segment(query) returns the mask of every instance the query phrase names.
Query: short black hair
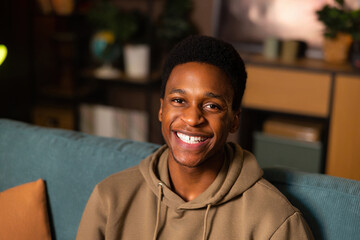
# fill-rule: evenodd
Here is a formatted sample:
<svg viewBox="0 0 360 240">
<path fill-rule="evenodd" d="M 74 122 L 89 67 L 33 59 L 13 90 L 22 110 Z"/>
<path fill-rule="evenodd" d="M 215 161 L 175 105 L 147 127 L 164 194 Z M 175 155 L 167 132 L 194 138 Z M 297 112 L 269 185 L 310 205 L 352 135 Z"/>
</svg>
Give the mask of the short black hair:
<svg viewBox="0 0 360 240">
<path fill-rule="evenodd" d="M 230 80 L 234 91 L 234 96 L 232 106 L 233 110 L 238 110 L 240 107 L 246 84 L 247 74 L 245 69 L 245 65 L 239 54 L 232 45 L 224 41 L 208 36 L 192 35 L 179 42 L 169 53 L 163 67 L 161 93 L 160 97 L 164 99 L 166 85 L 169 77 L 175 66 L 189 62 L 197 62 L 211 64 L 223 70 Z"/>
</svg>

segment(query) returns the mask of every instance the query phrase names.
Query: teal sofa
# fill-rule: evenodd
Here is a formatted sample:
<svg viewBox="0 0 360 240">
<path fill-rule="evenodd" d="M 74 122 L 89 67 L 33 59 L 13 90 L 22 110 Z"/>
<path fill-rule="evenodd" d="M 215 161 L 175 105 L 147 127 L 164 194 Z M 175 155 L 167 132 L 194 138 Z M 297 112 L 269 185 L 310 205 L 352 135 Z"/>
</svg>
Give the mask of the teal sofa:
<svg viewBox="0 0 360 240">
<path fill-rule="evenodd" d="M 105 138 L 88 135 L 79 132 L 39 127 L 24 123 L 0 118 L 0 191 L 41 178 L 45 180 L 48 202 L 48 208 L 53 239 L 60 240 L 69 240 L 75 238 L 81 216 L 89 196 L 95 184 L 109 175 L 137 164 L 142 159 L 156 150 L 160 145 L 148 143 L 141 143 L 128 140 Z M 265 169 L 265 178 L 278 187 L 289 199 L 292 203 L 302 211 L 314 234 L 316 239 L 325 240 L 349 240 L 360 239 L 360 182 L 317 174 L 312 174 L 281 169 Z"/>
</svg>

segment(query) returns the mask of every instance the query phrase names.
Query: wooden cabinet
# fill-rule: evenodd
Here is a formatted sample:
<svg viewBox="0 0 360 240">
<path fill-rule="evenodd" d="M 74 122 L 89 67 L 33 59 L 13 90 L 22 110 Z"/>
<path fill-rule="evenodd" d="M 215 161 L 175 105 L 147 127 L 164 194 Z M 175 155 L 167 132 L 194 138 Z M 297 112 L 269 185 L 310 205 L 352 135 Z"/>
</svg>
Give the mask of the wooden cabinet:
<svg viewBox="0 0 360 240">
<path fill-rule="evenodd" d="M 335 89 L 333 99 L 333 105 L 330 122 L 330 127 L 328 151 L 328 155 L 326 167 L 326 174 L 359 180 L 360 180 L 360 98 L 360 76 L 349 76 L 338 74 L 336 78 Z"/>
<path fill-rule="evenodd" d="M 243 106 L 251 108 L 255 108 L 299 114 L 322 117 L 327 117 L 329 112 L 329 107 L 331 87 L 331 76 L 329 73 L 307 72 L 296 70 L 280 69 L 274 68 L 251 66 L 251 65 L 247 68 L 248 76 L 248 81 L 243 101 Z"/>
<path fill-rule="evenodd" d="M 360 131 L 360 77 L 349 65 L 336 66 L 327 64 L 321 61 L 307 60 L 289 65 L 285 63 L 277 62 L 270 63 L 260 59 L 254 61 L 245 58 L 247 62 L 248 81 L 243 101 L 245 115 L 240 133 L 240 143 L 246 145 L 242 139 L 250 138 L 255 131 L 261 129 L 261 125 L 269 114 L 282 114 L 322 122 L 324 126 L 323 150 L 324 162 L 324 173 L 335 176 L 360 180 L 360 153 L 359 149 Z M 252 145 L 248 144 L 251 150 Z"/>
</svg>

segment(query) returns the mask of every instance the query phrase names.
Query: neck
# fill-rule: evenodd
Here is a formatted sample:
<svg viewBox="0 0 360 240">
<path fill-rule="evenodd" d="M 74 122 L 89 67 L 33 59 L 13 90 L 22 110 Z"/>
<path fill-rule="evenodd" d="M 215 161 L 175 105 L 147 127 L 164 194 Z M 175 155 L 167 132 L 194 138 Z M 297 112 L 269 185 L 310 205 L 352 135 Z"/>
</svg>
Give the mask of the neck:
<svg viewBox="0 0 360 240">
<path fill-rule="evenodd" d="M 212 157 L 205 162 L 199 166 L 195 167 L 188 167 L 180 164 L 169 154 L 168 162 L 170 179 L 171 179 L 172 187 L 175 192 L 186 201 L 190 201 L 194 199 L 208 188 L 213 182 L 216 178 L 221 168 L 224 161 L 225 155 L 223 151 L 222 153 Z"/>
</svg>

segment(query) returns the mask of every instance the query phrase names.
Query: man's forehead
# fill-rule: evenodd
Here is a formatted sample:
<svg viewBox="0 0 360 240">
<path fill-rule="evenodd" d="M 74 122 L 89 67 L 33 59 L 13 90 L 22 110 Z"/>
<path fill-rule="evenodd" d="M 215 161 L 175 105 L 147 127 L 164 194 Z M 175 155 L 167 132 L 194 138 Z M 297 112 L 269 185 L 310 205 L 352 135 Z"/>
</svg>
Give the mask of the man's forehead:
<svg viewBox="0 0 360 240">
<path fill-rule="evenodd" d="M 196 91 L 197 93 L 192 92 L 194 91 L 188 91 L 185 89 L 176 88 L 172 88 L 167 95 L 178 94 L 182 96 L 187 96 L 185 97 L 196 95 L 205 98 L 213 98 L 218 99 L 222 101 L 231 100 L 232 96 L 232 94 L 224 94 L 216 92 L 210 91 L 206 91 L 202 92 L 200 91 Z"/>
</svg>

